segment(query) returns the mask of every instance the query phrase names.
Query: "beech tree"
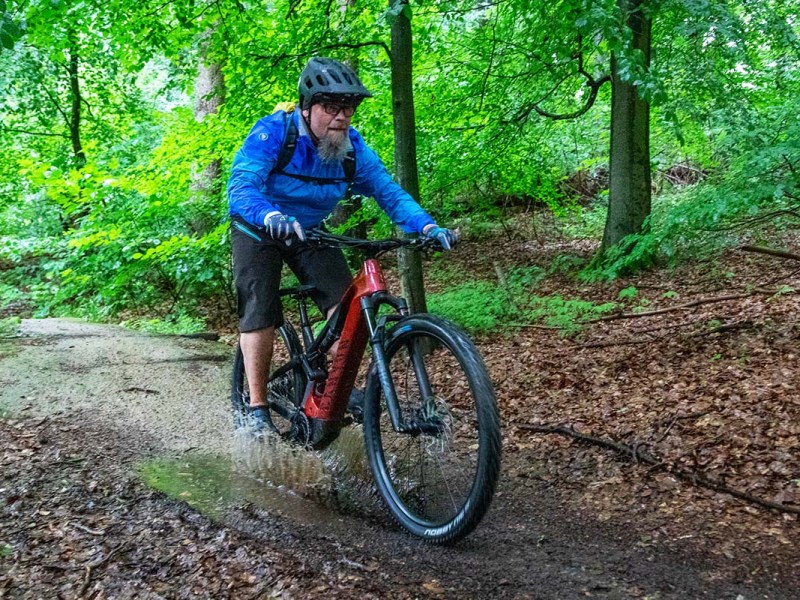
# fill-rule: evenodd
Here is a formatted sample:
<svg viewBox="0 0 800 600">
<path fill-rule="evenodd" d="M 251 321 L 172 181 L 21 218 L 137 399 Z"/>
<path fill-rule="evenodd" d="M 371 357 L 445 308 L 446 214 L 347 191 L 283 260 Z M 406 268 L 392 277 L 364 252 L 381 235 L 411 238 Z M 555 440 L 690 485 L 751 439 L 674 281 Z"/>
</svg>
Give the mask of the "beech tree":
<svg viewBox="0 0 800 600">
<path fill-rule="evenodd" d="M 609 205 L 601 249 L 606 249 L 616 245 L 628 235 L 640 233 L 651 211 L 650 112 L 649 100 L 643 96 L 636 83 L 625 78 L 618 68 L 616 54 L 611 55 L 611 107 L 609 165 Z M 641 54 L 641 66 L 645 73 L 649 72 L 651 45 L 651 19 L 644 0 L 619 0 L 619 7 L 631 34 L 632 50 Z"/>
<path fill-rule="evenodd" d="M 391 32 L 392 80 L 392 97 L 394 128 L 395 166 L 398 182 L 415 200 L 420 201 L 416 148 L 416 124 L 415 120 L 412 70 L 413 60 L 412 52 L 411 9 L 407 0 L 392 0 L 390 5 L 394 17 Z M 420 253 L 401 249 L 399 253 L 399 267 L 403 291 L 412 312 L 426 312 L 426 305 Z"/>
</svg>

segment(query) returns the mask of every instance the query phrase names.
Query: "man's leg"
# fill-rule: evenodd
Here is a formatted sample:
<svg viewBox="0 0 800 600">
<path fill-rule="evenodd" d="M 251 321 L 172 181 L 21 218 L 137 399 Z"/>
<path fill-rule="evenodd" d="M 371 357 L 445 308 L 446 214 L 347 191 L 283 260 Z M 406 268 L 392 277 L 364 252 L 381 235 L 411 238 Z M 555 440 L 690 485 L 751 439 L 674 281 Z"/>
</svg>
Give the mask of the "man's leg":
<svg viewBox="0 0 800 600">
<path fill-rule="evenodd" d="M 250 407 L 263 406 L 268 403 L 267 392 L 268 375 L 273 351 L 274 328 L 283 321 L 280 299 L 278 293 L 284 244 L 265 238 L 258 241 L 234 225 L 231 229 L 234 279 L 237 291 L 240 338 L 240 342 L 250 394 Z"/>
<path fill-rule="evenodd" d="M 263 329 L 241 333 L 239 342 L 244 358 L 244 363 L 250 394 L 250 407 L 264 406 L 268 403 L 267 392 L 267 385 L 269 377 L 269 370 L 273 351 L 274 327 L 270 327 Z"/>
</svg>

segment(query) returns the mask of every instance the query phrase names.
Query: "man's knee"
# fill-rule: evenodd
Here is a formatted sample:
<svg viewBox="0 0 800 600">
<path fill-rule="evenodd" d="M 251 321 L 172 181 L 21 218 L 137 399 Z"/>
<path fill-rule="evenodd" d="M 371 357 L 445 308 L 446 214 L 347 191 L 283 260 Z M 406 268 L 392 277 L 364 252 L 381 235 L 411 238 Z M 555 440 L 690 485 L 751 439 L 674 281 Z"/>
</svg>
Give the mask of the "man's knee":
<svg viewBox="0 0 800 600">
<path fill-rule="evenodd" d="M 243 346 L 262 345 L 271 343 L 274 337 L 275 326 L 272 326 L 267 327 L 245 332 L 240 332 L 240 345 Z"/>
</svg>

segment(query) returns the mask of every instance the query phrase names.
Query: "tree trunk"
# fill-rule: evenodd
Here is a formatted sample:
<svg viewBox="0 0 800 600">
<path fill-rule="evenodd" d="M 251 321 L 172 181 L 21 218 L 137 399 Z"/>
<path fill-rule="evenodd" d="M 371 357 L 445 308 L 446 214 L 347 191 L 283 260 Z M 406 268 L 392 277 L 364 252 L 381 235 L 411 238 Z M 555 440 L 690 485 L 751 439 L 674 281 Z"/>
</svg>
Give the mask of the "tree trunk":
<svg viewBox="0 0 800 600">
<path fill-rule="evenodd" d="M 329 219 L 331 225 L 335 227 L 342 226 L 362 208 L 362 197 L 357 195 L 349 195 L 335 207 Z M 345 230 L 344 234 L 350 236 L 360 238 L 365 238 L 367 234 L 366 222 L 360 222 Z M 358 50 L 355 49 L 348 53 L 348 57 L 345 61 L 357 74 L 359 70 L 359 61 Z M 355 0 L 340 0 L 339 4 L 342 11 L 346 11 L 351 6 L 355 5 Z"/>
<path fill-rule="evenodd" d="M 612 84 L 609 195 L 609 205 L 601 252 L 620 242 L 627 235 L 639 233 L 651 210 L 651 183 L 649 137 L 649 103 L 641 98 L 636 87 L 628 82 L 623 82 L 617 72 L 615 57 L 612 56 Z M 618 5 L 627 16 L 627 24 L 633 32 L 633 46 L 644 54 L 645 67 L 649 69 L 651 42 L 651 19 L 642 12 L 643 0 L 618 0 Z"/>
<path fill-rule="evenodd" d="M 69 123 L 70 135 L 76 167 L 79 169 L 86 165 L 86 156 L 83 150 L 80 135 L 81 109 L 81 97 L 79 81 L 79 56 L 76 41 L 71 39 L 69 53 L 69 64 L 68 68 L 72 103 Z"/>
<path fill-rule="evenodd" d="M 415 121 L 412 78 L 412 36 L 410 19 L 401 12 L 392 25 L 391 34 L 392 78 L 392 93 L 395 149 L 394 153 L 396 174 L 399 183 L 415 200 L 419 201 L 419 186 L 416 156 Z M 408 301 L 412 312 L 426 312 L 426 306 L 421 258 L 419 253 L 401 249 L 398 254 L 398 264 L 403 294 Z M 390 0 L 390 4 L 400 3 L 407 4 L 408 0 Z"/>
<path fill-rule="evenodd" d="M 224 77 L 222 73 L 222 66 L 217 62 L 210 62 L 207 55 L 209 39 L 213 33 L 214 29 L 209 29 L 203 35 L 200 46 L 195 92 L 195 102 L 194 117 L 198 123 L 203 121 L 207 115 L 216 113 L 224 101 L 225 95 Z M 195 200 L 199 205 L 200 209 L 192 220 L 191 226 L 194 231 L 201 234 L 205 233 L 214 225 L 204 217 L 206 212 L 201 208 L 209 201 L 213 202 L 221 194 L 221 159 L 216 158 L 206 165 L 196 165 L 192 176 L 191 189 Z"/>
</svg>

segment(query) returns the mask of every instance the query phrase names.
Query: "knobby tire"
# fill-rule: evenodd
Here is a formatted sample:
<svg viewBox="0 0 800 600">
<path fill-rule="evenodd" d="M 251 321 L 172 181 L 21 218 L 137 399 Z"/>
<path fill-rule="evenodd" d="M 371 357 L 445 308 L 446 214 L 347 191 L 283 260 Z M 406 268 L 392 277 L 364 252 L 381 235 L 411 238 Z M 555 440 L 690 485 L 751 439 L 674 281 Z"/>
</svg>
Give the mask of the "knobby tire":
<svg viewBox="0 0 800 600">
<path fill-rule="evenodd" d="M 365 399 L 364 429 L 366 448 L 379 493 L 396 521 L 411 533 L 433 543 L 448 544 L 463 538 L 475 528 L 489 508 L 499 478 L 501 447 L 499 416 L 493 386 L 483 361 L 469 337 L 453 324 L 434 315 L 418 314 L 401 319 L 386 336 L 385 353 L 403 416 L 426 424 L 426 430 L 416 435 L 398 433 L 392 428 L 381 387 L 373 365 Z M 429 394 L 421 390 L 425 385 L 418 382 L 427 378 Z"/>
</svg>

